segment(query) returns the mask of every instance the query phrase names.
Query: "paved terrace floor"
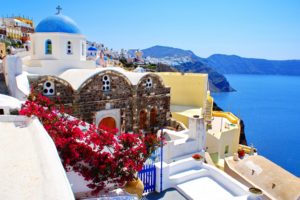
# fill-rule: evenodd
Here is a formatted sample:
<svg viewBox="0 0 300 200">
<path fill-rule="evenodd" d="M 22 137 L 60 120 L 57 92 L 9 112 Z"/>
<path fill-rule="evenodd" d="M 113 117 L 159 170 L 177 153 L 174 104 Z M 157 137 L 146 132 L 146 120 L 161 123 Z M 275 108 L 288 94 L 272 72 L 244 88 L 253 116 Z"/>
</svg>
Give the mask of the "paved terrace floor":
<svg viewBox="0 0 300 200">
<path fill-rule="evenodd" d="M 157 192 L 150 193 L 143 197 L 142 200 L 162 200 L 160 199 L 167 200 L 184 200 L 188 199 L 186 198 L 180 193 L 175 189 L 174 188 L 170 188 L 160 193 L 155 193 Z"/>
<path fill-rule="evenodd" d="M 250 156 L 244 159 L 238 161 L 234 161 L 231 157 L 225 159 L 225 171 L 246 185 L 251 186 L 257 187 L 263 190 L 264 194 L 266 194 L 269 198 L 273 199 L 282 200 L 300 200 L 300 179 L 285 170 L 269 160 L 261 156 L 256 156 Z"/>
</svg>

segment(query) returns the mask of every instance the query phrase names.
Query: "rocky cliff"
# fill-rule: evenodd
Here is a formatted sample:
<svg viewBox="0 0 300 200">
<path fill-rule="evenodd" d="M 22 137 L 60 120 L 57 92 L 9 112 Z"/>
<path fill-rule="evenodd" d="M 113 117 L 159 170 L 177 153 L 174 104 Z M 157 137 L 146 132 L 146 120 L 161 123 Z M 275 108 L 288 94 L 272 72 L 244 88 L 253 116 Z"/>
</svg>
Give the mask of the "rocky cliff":
<svg viewBox="0 0 300 200">
<path fill-rule="evenodd" d="M 205 73 L 207 73 L 209 78 L 209 87 L 212 92 L 228 92 L 235 91 L 230 85 L 226 78 L 221 74 L 211 67 L 202 61 L 203 59 L 199 57 L 189 50 L 185 50 L 177 48 L 162 46 L 157 45 L 146 49 L 142 49 L 143 55 L 149 63 L 156 63 L 157 65 L 161 64 L 172 67 L 181 72 Z M 134 56 L 135 49 L 127 51 L 133 56 Z"/>
</svg>

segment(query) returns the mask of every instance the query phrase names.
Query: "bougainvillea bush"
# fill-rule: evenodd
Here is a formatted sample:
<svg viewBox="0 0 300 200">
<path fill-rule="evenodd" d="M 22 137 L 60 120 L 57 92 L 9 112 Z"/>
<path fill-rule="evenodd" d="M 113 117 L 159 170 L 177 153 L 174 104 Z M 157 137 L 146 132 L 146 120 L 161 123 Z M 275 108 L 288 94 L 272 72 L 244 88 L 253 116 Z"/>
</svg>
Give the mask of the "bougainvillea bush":
<svg viewBox="0 0 300 200">
<path fill-rule="evenodd" d="M 145 161 L 160 144 L 161 140 L 156 134 L 130 134 L 126 133 L 116 134 L 117 130 L 109 130 L 99 129 L 93 124 L 88 124 L 65 113 L 65 108 L 61 105 L 57 105 L 42 95 L 32 93 L 27 100 L 20 111 L 20 115 L 33 116 L 37 116 L 53 140 L 60 156 L 63 166 L 67 171 L 72 170 L 80 174 L 83 178 L 91 184 L 86 185 L 92 189 L 93 193 L 96 194 L 107 189 L 108 186 L 121 187 L 128 181 L 132 181 L 135 177 L 136 172 L 141 170 Z"/>
</svg>

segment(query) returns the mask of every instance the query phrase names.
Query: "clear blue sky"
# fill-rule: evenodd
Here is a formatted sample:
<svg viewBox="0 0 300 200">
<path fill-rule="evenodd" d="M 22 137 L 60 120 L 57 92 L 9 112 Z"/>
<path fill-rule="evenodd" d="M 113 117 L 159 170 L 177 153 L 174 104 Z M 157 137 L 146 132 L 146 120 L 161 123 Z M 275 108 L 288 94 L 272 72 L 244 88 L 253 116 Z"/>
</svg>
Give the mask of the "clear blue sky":
<svg viewBox="0 0 300 200">
<path fill-rule="evenodd" d="M 294 0 L 138 0 L 59 0 L 6 0 L 0 0 L 1 15 L 21 14 L 32 17 L 36 24 L 43 18 L 55 13 L 55 7 L 60 4 L 63 8 L 62 13 L 74 19 L 83 33 L 92 41 L 101 42 L 114 49 L 146 48 L 157 44 L 193 50 L 200 57 L 206 57 L 214 53 L 233 54 L 249 57 L 276 59 L 300 59 L 300 0 Z"/>
</svg>

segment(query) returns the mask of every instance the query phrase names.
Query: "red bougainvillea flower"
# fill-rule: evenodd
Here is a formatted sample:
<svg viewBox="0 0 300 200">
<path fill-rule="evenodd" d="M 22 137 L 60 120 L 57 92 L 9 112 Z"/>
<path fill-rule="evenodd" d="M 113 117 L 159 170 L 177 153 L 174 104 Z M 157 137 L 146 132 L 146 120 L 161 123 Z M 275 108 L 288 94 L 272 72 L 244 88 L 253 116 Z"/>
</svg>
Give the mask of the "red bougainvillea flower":
<svg viewBox="0 0 300 200">
<path fill-rule="evenodd" d="M 152 153 L 156 148 L 160 146 L 161 140 L 156 134 L 134 134 L 122 133 L 116 136 L 118 130 L 100 129 L 93 124 L 88 124 L 65 113 L 66 109 L 61 105 L 57 105 L 46 97 L 32 92 L 28 99 L 22 107 L 19 113 L 26 116 L 36 116 L 41 122 L 48 133 L 54 141 L 64 167 L 67 171 L 72 170 L 80 174 L 87 181 L 89 181 L 88 187 L 92 189 L 94 194 L 104 191 L 108 185 L 116 187 L 121 187 L 128 181 L 134 180 L 136 172 L 141 170 L 145 161 Z"/>
<path fill-rule="evenodd" d="M 244 157 L 245 155 L 245 150 L 243 149 L 239 149 L 238 152 L 239 157 Z"/>
</svg>

